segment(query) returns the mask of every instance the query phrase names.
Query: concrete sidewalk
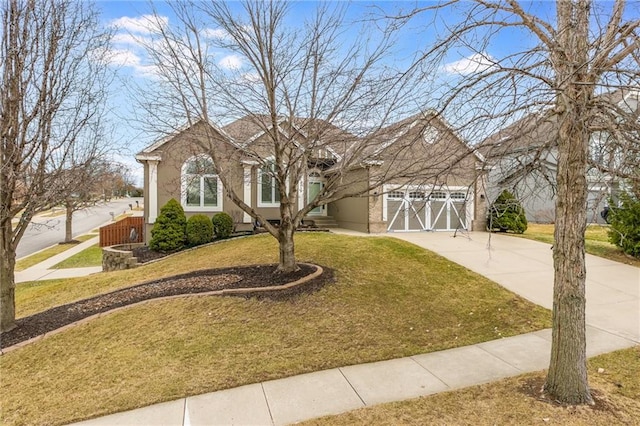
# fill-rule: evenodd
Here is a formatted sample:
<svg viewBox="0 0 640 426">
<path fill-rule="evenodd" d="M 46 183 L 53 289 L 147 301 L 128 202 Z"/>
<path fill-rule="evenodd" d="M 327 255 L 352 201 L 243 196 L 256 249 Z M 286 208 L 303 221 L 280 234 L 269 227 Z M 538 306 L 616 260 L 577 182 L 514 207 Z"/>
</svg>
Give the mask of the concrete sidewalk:
<svg viewBox="0 0 640 426">
<path fill-rule="evenodd" d="M 279 379 L 181 399 L 77 423 L 84 426 L 113 425 L 174 425 L 178 426 L 215 425 L 285 425 L 326 415 L 337 414 L 372 405 L 413 398 L 484 383 L 543 369 L 548 367 L 551 343 L 551 329 L 449 350 L 366 364 L 349 366 Z M 588 355 L 591 356 L 636 345 L 631 341 L 588 326 Z"/>
<path fill-rule="evenodd" d="M 551 343 L 551 329 L 444 351 L 367 364 L 342 367 L 195 396 L 78 423 L 84 425 L 208 425 L 235 424 L 284 425 L 325 415 L 336 414 L 371 405 L 411 398 L 493 381 L 527 372 L 542 370 L 548 367 Z M 451 233 L 406 233 L 391 235 L 434 251 L 483 275 L 536 303 L 551 308 L 553 272 L 550 246 L 520 238 L 492 235 L 488 246 L 489 234 L 483 233 L 459 235 L 455 239 Z M 640 344 L 640 269 L 589 256 L 587 291 L 587 354 L 592 356 Z"/>
<path fill-rule="evenodd" d="M 71 268 L 59 269 L 50 269 L 55 265 L 92 246 L 99 243 L 99 237 L 96 236 L 56 255 L 20 272 L 15 272 L 15 283 L 17 284 L 22 282 L 63 278 L 69 278 L 85 276 L 102 271 L 102 267 Z"/>
</svg>

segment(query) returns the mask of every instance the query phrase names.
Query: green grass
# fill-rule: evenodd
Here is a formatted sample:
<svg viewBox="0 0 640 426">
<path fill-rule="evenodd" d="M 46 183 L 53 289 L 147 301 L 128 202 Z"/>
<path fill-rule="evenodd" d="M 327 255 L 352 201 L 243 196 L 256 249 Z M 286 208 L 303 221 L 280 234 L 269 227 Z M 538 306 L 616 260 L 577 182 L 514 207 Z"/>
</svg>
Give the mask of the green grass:
<svg viewBox="0 0 640 426">
<path fill-rule="evenodd" d="M 544 380 L 544 372 L 528 374 L 496 382 L 411 400 L 378 405 L 335 416 L 330 416 L 305 422 L 305 426 L 344 425 L 507 425 L 581 425 L 585 426 L 600 425 L 638 425 L 640 417 L 640 346 L 600 356 L 589 360 L 590 385 L 596 401 L 596 407 L 565 407 L 552 404 L 523 391 L 525 387 L 535 384 L 534 390 L 539 389 Z M 598 373 L 598 368 L 604 368 L 604 373 Z"/>
<path fill-rule="evenodd" d="M 102 264 L 102 248 L 97 244 L 88 248 L 53 266 L 53 269 L 78 268 L 86 267 L 101 266 Z"/>
<path fill-rule="evenodd" d="M 72 248 L 76 246 L 73 244 L 58 244 L 34 254 L 19 260 L 16 262 L 15 271 L 17 272 L 25 270 L 54 256 Z M 95 235 L 90 234 L 81 236 L 75 238 L 76 241 L 82 242 L 97 236 Z"/>
<path fill-rule="evenodd" d="M 334 269 L 337 281 L 315 293 L 284 302 L 226 297 L 193 297 L 153 302 L 113 313 L 52 336 L 0 357 L 0 404 L 3 408 L 1 422 L 9 425 L 65 423 L 187 396 L 313 371 L 446 349 L 550 327 L 550 313 L 501 288 L 496 284 L 437 255 L 393 238 L 361 238 L 318 233 L 296 236 L 297 260 L 317 263 Z M 276 262 L 278 245 L 270 236 L 257 236 L 228 241 L 180 254 L 160 262 L 132 270 L 98 274 L 79 279 L 21 284 L 16 292 L 18 316 L 28 315 L 50 307 L 151 279 L 204 268 Z"/>
<path fill-rule="evenodd" d="M 640 267 L 640 260 L 627 255 L 618 247 L 609 242 L 608 235 L 608 226 L 598 225 L 588 225 L 585 235 L 585 251 L 590 254 L 638 267 Z M 507 234 L 517 236 L 547 243 L 554 244 L 554 224 L 540 224 L 530 223 L 524 234 Z"/>
</svg>

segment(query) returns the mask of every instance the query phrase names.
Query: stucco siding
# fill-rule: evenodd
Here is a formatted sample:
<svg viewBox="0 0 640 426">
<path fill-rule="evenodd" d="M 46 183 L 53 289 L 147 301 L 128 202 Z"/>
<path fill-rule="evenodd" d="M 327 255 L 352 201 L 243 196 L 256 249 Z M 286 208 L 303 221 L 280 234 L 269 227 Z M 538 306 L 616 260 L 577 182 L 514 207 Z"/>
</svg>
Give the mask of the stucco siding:
<svg viewBox="0 0 640 426">
<path fill-rule="evenodd" d="M 369 232 L 368 220 L 369 210 L 369 198 L 365 196 L 359 196 L 357 197 L 350 197 L 341 199 L 329 204 L 328 209 L 328 214 L 333 217 L 340 227 L 346 228 L 362 232 Z M 346 173 L 343 179 L 350 194 L 358 194 L 366 191 L 368 186 L 368 169 L 357 169 Z M 346 195 L 344 191 L 339 195 Z"/>
<path fill-rule="evenodd" d="M 368 232 L 367 214 L 368 212 L 368 197 L 358 197 L 356 198 L 345 198 L 330 204 L 329 207 L 328 214 L 334 218 L 340 227 L 361 232 Z"/>
</svg>

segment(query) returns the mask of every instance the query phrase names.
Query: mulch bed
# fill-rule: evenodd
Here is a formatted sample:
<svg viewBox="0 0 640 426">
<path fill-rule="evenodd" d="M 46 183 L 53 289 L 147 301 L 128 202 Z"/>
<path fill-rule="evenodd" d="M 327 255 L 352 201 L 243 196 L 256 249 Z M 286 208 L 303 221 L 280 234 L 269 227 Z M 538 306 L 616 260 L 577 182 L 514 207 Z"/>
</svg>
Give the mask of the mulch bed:
<svg viewBox="0 0 640 426">
<path fill-rule="evenodd" d="M 146 300 L 170 296 L 202 293 L 226 289 L 243 288 L 255 288 L 284 285 L 312 274 L 316 269 L 310 265 L 300 264 L 300 270 L 290 274 L 275 273 L 277 265 L 271 264 L 203 270 L 152 281 L 60 306 L 26 317 L 16 320 L 17 327 L 9 331 L 0 334 L 0 348 L 5 348 L 52 331 L 64 326 L 94 315 Z M 333 281 L 333 271 L 323 267 L 323 274 L 299 286 L 283 290 L 252 292 L 232 295 L 247 298 L 251 297 L 266 298 L 277 300 L 287 300 L 304 293 L 310 293 Z"/>
<path fill-rule="evenodd" d="M 149 262 L 150 261 L 162 258 L 169 254 L 153 251 L 147 246 L 141 246 L 131 250 L 133 255 L 137 260 L 140 264 Z"/>
</svg>

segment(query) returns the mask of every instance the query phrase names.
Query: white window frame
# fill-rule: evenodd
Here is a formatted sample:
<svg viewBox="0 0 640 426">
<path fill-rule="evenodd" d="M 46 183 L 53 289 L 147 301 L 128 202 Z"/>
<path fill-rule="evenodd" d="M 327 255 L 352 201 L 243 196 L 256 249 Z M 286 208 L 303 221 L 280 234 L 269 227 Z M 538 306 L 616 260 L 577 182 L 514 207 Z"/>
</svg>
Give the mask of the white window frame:
<svg viewBox="0 0 640 426">
<path fill-rule="evenodd" d="M 187 191 L 189 183 L 194 179 L 194 175 L 186 173 L 189 163 L 190 163 L 199 159 L 213 161 L 208 155 L 197 155 L 189 158 L 184 162 L 181 171 L 181 204 L 185 212 L 219 212 L 223 211 L 223 193 L 222 182 L 217 174 L 205 174 L 199 175 L 200 199 L 200 206 L 187 205 Z M 216 177 L 216 190 L 217 204 L 213 206 L 209 205 L 203 205 L 204 201 L 204 179 Z"/>
<path fill-rule="evenodd" d="M 263 168 L 271 166 L 275 168 L 274 159 L 268 158 L 265 163 L 259 166 L 256 171 L 257 175 L 257 204 L 259 208 L 273 208 L 281 206 L 279 201 L 274 201 L 266 202 L 262 200 L 262 190 Z M 272 183 L 271 190 L 272 200 L 275 200 L 275 196 L 277 192 L 277 183 L 274 175 L 270 175 L 272 179 Z"/>
</svg>

